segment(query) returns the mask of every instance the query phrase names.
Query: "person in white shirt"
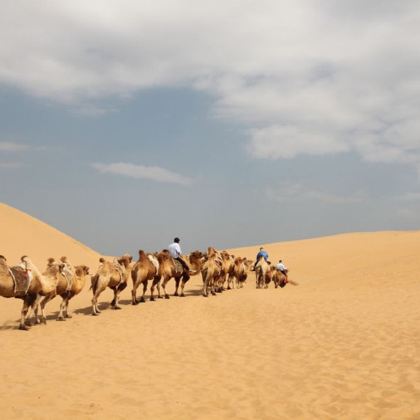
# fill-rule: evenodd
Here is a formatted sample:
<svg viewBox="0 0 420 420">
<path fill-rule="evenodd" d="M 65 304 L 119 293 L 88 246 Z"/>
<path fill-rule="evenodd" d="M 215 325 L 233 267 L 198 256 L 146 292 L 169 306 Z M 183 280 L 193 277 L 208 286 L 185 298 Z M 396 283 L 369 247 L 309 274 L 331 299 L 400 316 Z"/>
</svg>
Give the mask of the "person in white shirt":
<svg viewBox="0 0 420 420">
<path fill-rule="evenodd" d="M 180 262 L 184 269 L 188 272 L 189 272 L 189 268 L 186 262 L 181 258 L 182 252 L 179 244 L 180 240 L 177 236 L 173 242 L 168 246 L 168 250 L 172 258 Z"/>
<path fill-rule="evenodd" d="M 285 265 L 282 261 L 283 260 L 279 260 L 279 263 L 276 264 L 276 269 L 286 275 L 287 275 L 288 271 L 287 267 Z"/>
</svg>

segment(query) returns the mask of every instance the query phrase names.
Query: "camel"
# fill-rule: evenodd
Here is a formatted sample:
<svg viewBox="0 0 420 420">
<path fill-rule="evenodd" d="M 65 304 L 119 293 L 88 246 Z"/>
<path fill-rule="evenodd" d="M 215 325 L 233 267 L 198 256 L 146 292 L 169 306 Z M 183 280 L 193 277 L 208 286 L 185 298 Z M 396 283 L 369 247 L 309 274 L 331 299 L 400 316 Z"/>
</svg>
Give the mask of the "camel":
<svg viewBox="0 0 420 420">
<path fill-rule="evenodd" d="M 220 254 L 222 261 L 222 272 L 223 270 L 222 277 L 223 275 L 222 280 L 221 289 L 224 290 L 224 285 L 227 280 L 227 289 L 229 290 L 233 288 L 234 286 L 234 256 L 229 254 L 227 251 L 222 251 Z"/>
<path fill-rule="evenodd" d="M 132 257 L 128 255 L 124 255 L 111 262 L 107 261 L 103 258 L 99 259 L 100 264 L 95 275 L 91 277 L 91 288 L 93 293 L 92 304 L 92 315 L 99 315 L 100 311 L 98 305 L 98 299 L 100 294 L 108 287 L 112 289 L 114 293 L 114 297 L 111 303 L 111 308 L 116 310 L 121 308 L 118 304 L 120 292 L 127 287 L 127 281 L 131 271 L 131 267 Z"/>
<path fill-rule="evenodd" d="M 266 273 L 264 280 L 264 287 L 267 288 L 268 288 L 269 284 L 273 281 L 274 285 L 278 277 L 278 271 L 275 266 L 272 266 L 270 265 Z"/>
<path fill-rule="evenodd" d="M 132 296 L 132 304 L 136 305 L 141 302 L 145 302 L 145 294 L 147 289 L 148 281 L 152 280 L 151 292 L 151 296 L 150 300 L 154 302 L 154 287 L 159 284 L 160 278 L 158 274 L 159 270 L 159 261 L 155 256 L 151 255 L 147 255 L 143 250 L 139 250 L 139 259 L 134 265 L 131 271 L 131 275 L 133 283 Z M 141 300 L 137 300 L 136 293 L 137 289 L 141 283 L 143 286 L 143 293 L 140 299 Z M 158 294 L 160 298 L 160 288 L 158 285 Z"/>
<path fill-rule="evenodd" d="M 85 265 L 78 265 L 74 267 L 74 274 L 72 278 L 71 285 L 60 283 L 57 286 L 57 294 L 61 296 L 62 300 L 57 320 L 61 321 L 72 317 L 68 310 L 69 302 L 72 298 L 80 293 L 83 289 L 86 283 L 86 279 L 89 274 L 89 268 Z"/>
<path fill-rule="evenodd" d="M 46 319 L 44 313 L 44 309 L 47 303 L 52 300 L 55 296 L 59 295 L 62 299 L 59 312 L 57 318 L 58 321 L 63 321 L 67 318 L 72 318 L 68 310 L 69 301 L 76 295 L 80 293 L 86 282 L 86 278 L 89 273 L 89 269 L 86 265 L 81 265 L 74 267 L 68 262 L 67 257 L 61 257 L 61 263 L 55 263 L 51 257 L 45 273 L 56 278 L 56 286 L 54 291 L 44 297 L 40 304 L 41 312 L 42 313 L 41 318 L 44 323 L 46 323 Z M 38 322 L 37 314 L 38 310 L 36 307 L 35 313 L 36 322 Z"/>
<path fill-rule="evenodd" d="M 190 278 L 190 271 L 186 271 L 182 265 L 177 261 L 172 258 L 167 250 L 164 250 L 157 254 L 157 256 L 159 263 L 159 277 L 161 280 L 165 299 L 169 299 L 169 295 L 166 291 L 166 286 L 168 282 L 171 278 L 175 278 L 176 287 L 175 291 L 174 296 L 178 296 L 185 297 L 184 288 L 186 283 Z M 178 294 L 178 290 L 181 282 L 181 292 L 182 293 Z"/>
<path fill-rule="evenodd" d="M 27 256 L 21 257 L 21 261 L 18 266 L 8 267 L 5 256 L 0 256 L 0 295 L 7 298 L 18 298 L 23 300 L 19 329 L 24 330 L 28 330 L 30 325 L 27 325 L 30 307 L 34 305 L 39 294 L 44 296 L 54 290 L 55 286 L 49 279 L 42 275 L 38 269 Z M 23 284 L 25 284 L 25 291 L 19 287 Z"/>
<path fill-rule="evenodd" d="M 236 281 L 236 288 L 243 288 L 243 286 L 247 278 L 247 268 L 245 264 L 247 260 L 246 259 L 246 258 L 237 257 L 234 261 L 233 268 L 233 276 Z"/>
<path fill-rule="evenodd" d="M 49 258 L 47 262 L 47 266 L 44 272 L 42 273 L 49 285 L 48 292 L 40 292 L 38 295 L 36 300 L 32 306 L 34 311 L 35 319 L 36 324 L 42 323 L 46 324 L 45 308 L 46 304 L 54 298 L 57 294 L 57 285 L 61 282 L 59 281 L 67 283 L 66 279 L 64 276 L 63 271 L 64 267 L 64 263 L 57 263 L 54 258 Z M 41 309 L 41 317 L 38 316 L 39 309 Z"/>
<path fill-rule="evenodd" d="M 207 254 L 207 259 L 202 266 L 201 272 L 203 281 L 203 286 L 202 293 L 204 297 L 208 297 L 209 291 L 212 295 L 216 295 L 216 288 L 219 287 L 219 280 L 222 276 L 222 262 L 217 252 L 214 248 L 210 247 L 209 246 Z"/>
<path fill-rule="evenodd" d="M 218 293 L 222 293 L 225 289 L 224 288 L 224 284 L 226 280 L 226 276 L 228 275 L 228 270 L 230 266 L 230 258 L 229 254 L 225 251 L 221 252 L 212 247 L 208 247 L 208 255 L 210 259 L 214 260 L 214 262 L 218 268 L 217 270 L 213 271 L 213 275 L 210 279 L 210 283 L 212 292 Z"/>
<path fill-rule="evenodd" d="M 273 268 L 275 272 L 272 278 L 274 283 L 275 288 L 277 288 L 280 286 L 282 289 L 288 282 L 288 280 L 287 275 L 278 270 L 274 267 L 271 268 Z"/>
<path fill-rule="evenodd" d="M 196 275 L 201 272 L 202 268 L 203 265 L 206 259 L 206 255 L 204 254 L 200 251 L 197 250 L 192 252 L 192 253 L 188 255 L 188 259 L 189 265 L 191 269 L 190 275 L 192 276 Z"/>
<path fill-rule="evenodd" d="M 255 268 L 256 280 L 256 288 L 267 288 L 268 286 L 266 283 L 266 276 L 270 266 L 264 258 L 260 258 L 256 264 Z"/>
</svg>

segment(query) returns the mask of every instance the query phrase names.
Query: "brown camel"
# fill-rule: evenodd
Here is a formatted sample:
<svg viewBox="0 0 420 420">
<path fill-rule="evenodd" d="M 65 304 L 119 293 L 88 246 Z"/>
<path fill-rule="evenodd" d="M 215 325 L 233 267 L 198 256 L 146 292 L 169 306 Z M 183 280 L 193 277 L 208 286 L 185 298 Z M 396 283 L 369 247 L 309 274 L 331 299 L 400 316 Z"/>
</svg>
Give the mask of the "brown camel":
<svg viewBox="0 0 420 420">
<path fill-rule="evenodd" d="M 224 262 L 228 260 L 228 254 L 223 257 L 223 253 L 212 247 L 208 247 L 208 259 L 211 260 L 216 264 L 217 268 L 213 271 L 212 275 L 209 279 L 210 281 L 210 285 L 211 293 L 214 294 L 213 292 L 218 293 L 222 293 L 224 289 L 224 282 L 225 282 L 229 265 Z M 212 265 L 210 262 L 210 266 Z"/>
<path fill-rule="evenodd" d="M 220 257 L 214 247 L 209 247 L 207 254 L 207 259 L 202 266 L 201 272 L 203 281 L 203 286 L 202 293 L 204 297 L 208 297 L 210 291 L 211 295 L 216 295 L 216 290 L 219 286 L 219 281 L 222 276 L 222 262 Z"/>
<path fill-rule="evenodd" d="M 266 277 L 267 273 L 269 270 L 270 266 L 265 259 L 261 257 L 258 261 L 255 266 L 256 282 L 256 288 L 265 288 L 269 286 L 266 283 Z"/>
<path fill-rule="evenodd" d="M 197 250 L 192 252 L 192 253 L 188 255 L 188 259 L 189 265 L 191 269 L 190 275 L 196 275 L 200 273 L 203 265 L 206 260 L 206 255 L 204 254 L 200 251 Z"/>
<path fill-rule="evenodd" d="M 57 294 L 61 296 L 62 300 L 59 313 L 57 319 L 61 321 L 72 317 L 68 310 L 69 302 L 72 298 L 80 293 L 83 289 L 86 283 L 86 280 L 89 274 L 89 268 L 85 265 L 79 265 L 74 267 L 74 274 L 71 280 L 70 286 L 62 282 L 57 285 Z"/>
<path fill-rule="evenodd" d="M 56 276 L 56 286 L 55 293 L 52 293 L 45 297 L 40 304 L 42 312 L 46 304 L 56 296 L 59 295 L 62 299 L 57 320 L 63 321 L 67 318 L 71 318 L 68 309 L 69 302 L 73 297 L 81 292 L 86 282 L 86 278 L 89 273 L 89 269 L 86 265 L 81 265 L 74 267 L 70 264 L 66 257 L 61 257 L 61 263 L 54 263 L 53 259 L 49 259 L 49 266 L 46 271 L 50 273 L 50 275 Z M 45 316 L 43 316 L 43 320 L 45 323 Z"/>
<path fill-rule="evenodd" d="M 100 294 L 108 287 L 112 289 L 114 293 L 114 297 L 111 303 L 111 309 L 122 309 L 118 304 L 120 292 L 127 287 L 127 281 L 131 271 L 131 267 L 132 257 L 128 255 L 124 255 L 111 262 L 107 261 L 103 258 L 100 258 L 100 264 L 95 275 L 91 277 L 91 288 L 93 292 L 92 305 L 92 315 L 97 315 L 101 312 L 98 306 L 98 299 Z"/>
<path fill-rule="evenodd" d="M 266 273 L 264 281 L 264 287 L 267 288 L 268 288 L 269 284 L 273 281 L 274 285 L 278 276 L 277 273 L 278 271 L 275 266 L 272 266 L 270 265 Z"/>
<path fill-rule="evenodd" d="M 43 276 L 38 269 L 27 256 L 23 256 L 19 265 L 11 267 L 7 266 L 7 261 L 4 256 L 0 256 L 0 295 L 7 298 L 18 298 L 23 300 L 19 329 L 28 331 L 29 327 L 27 324 L 29 313 L 29 309 L 35 302 L 39 294 L 44 296 L 54 290 L 55 286 L 51 281 Z"/>
<path fill-rule="evenodd" d="M 233 273 L 234 267 L 234 256 L 229 254 L 227 251 L 223 251 L 220 253 L 222 260 L 222 272 L 223 270 L 222 277 L 221 282 L 222 280 L 221 289 L 224 290 L 224 286 L 227 281 L 227 289 L 229 290 L 233 288 L 234 286 L 234 277 Z"/>
<path fill-rule="evenodd" d="M 274 284 L 275 288 L 277 288 L 280 286 L 282 289 L 288 282 L 288 280 L 287 275 L 278 270 L 274 267 L 272 267 L 274 274 L 272 277 Z"/>
<path fill-rule="evenodd" d="M 247 278 L 247 269 L 245 263 L 248 260 L 245 258 L 238 257 L 234 259 L 233 272 L 233 276 L 236 281 L 236 287 L 239 288 L 243 288 L 245 282 Z"/>
<path fill-rule="evenodd" d="M 64 263 L 55 262 L 54 258 L 49 258 L 47 264 L 46 270 L 42 273 L 49 285 L 48 292 L 46 293 L 40 292 L 37 297 L 37 298 L 32 307 L 34 309 L 35 321 L 36 324 L 42 323 L 46 324 L 45 308 L 46 304 L 54 298 L 57 294 L 57 287 L 60 282 L 66 282 L 63 272 L 64 267 Z M 41 317 L 38 316 L 39 308 L 41 309 Z"/>
<path fill-rule="evenodd" d="M 157 256 L 159 263 L 159 277 L 161 280 L 165 299 L 169 299 L 169 296 L 166 290 L 166 286 L 168 282 L 171 278 L 175 278 L 176 287 L 175 291 L 174 296 L 178 296 L 178 289 L 181 282 L 181 292 L 179 296 L 184 297 L 184 288 L 186 283 L 190 278 L 190 271 L 187 271 L 182 265 L 182 264 L 172 258 L 167 250 L 164 250 L 157 254 Z M 188 262 L 186 261 L 186 262 L 188 266 Z"/>
<path fill-rule="evenodd" d="M 154 302 L 154 287 L 159 284 L 160 278 L 158 274 L 159 268 L 159 263 L 156 257 L 152 255 L 147 255 L 143 250 L 139 250 L 139 258 L 133 267 L 131 271 L 131 275 L 133 283 L 132 296 L 132 304 L 136 305 L 141 302 L 145 302 L 145 294 L 147 290 L 148 282 L 150 280 L 152 280 L 151 292 L 151 296 L 150 300 Z M 137 300 L 136 294 L 138 286 L 143 283 L 143 293 L 140 299 L 141 300 Z M 159 298 L 160 296 L 160 287 L 159 290 Z"/>
</svg>

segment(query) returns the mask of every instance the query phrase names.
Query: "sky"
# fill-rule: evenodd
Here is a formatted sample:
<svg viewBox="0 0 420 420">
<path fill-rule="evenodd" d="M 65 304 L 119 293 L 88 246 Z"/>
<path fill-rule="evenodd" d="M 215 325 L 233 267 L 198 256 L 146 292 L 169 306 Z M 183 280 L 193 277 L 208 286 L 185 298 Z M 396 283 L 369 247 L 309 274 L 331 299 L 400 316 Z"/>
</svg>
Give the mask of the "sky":
<svg viewBox="0 0 420 420">
<path fill-rule="evenodd" d="M 112 255 L 164 248 L 178 235 L 184 250 L 237 247 L 356 231 L 419 229 L 420 221 L 420 5 L 419 1 L 370 0 L 346 2 L 330 0 L 226 0 L 128 1 L 3 0 L 0 6 L 0 149 L 0 200 L 43 220 L 102 253 Z"/>
</svg>

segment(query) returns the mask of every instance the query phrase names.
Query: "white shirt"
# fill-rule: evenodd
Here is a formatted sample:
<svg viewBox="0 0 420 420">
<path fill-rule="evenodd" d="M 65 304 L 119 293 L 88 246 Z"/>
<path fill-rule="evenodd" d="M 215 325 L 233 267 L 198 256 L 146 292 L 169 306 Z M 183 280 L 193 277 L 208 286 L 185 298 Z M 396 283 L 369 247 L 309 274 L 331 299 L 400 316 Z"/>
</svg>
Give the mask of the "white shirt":
<svg viewBox="0 0 420 420">
<path fill-rule="evenodd" d="M 175 242 L 168 246 L 168 250 L 172 258 L 178 258 L 180 255 L 181 257 L 181 249 L 179 244 Z"/>
<path fill-rule="evenodd" d="M 278 263 L 276 266 L 276 269 L 279 271 L 284 271 L 286 270 L 286 266 L 282 263 Z"/>
</svg>

